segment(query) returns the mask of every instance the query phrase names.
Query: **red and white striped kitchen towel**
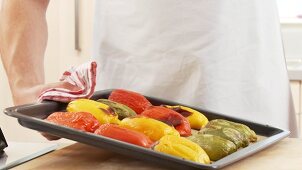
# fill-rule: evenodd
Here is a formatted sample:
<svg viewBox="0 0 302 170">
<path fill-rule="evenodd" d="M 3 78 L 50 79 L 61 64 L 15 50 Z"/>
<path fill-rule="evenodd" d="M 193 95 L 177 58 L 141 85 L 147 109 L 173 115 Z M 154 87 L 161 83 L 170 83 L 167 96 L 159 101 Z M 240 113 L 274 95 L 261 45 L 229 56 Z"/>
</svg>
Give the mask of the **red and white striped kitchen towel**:
<svg viewBox="0 0 302 170">
<path fill-rule="evenodd" d="M 95 62 L 90 62 L 81 65 L 77 67 L 73 67 L 63 73 L 63 75 L 60 80 L 60 81 L 64 81 L 69 83 L 80 88 L 78 89 L 80 90 L 74 91 L 68 89 L 60 88 L 54 88 L 48 89 L 42 92 L 39 97 L 38 101 L 40 102 L 43 100 L 53 100 L 63 102 L 69 102 L 76 99 L 83 98 L 90 98 L 93 94 L 95 89 L 96 83 L 96 73 L 97 63 Z"/>
</svg>

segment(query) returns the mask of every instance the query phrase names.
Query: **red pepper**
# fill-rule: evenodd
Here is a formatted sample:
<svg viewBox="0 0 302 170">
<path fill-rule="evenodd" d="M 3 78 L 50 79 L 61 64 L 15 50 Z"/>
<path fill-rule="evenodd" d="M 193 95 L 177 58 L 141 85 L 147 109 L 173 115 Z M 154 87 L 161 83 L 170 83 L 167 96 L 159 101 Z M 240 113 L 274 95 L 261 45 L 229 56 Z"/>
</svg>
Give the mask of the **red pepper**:
<svg viewBox="0 0 302 170">
<path fill-rule="evenodd" d="M 180 133 L 181 136 L 190 136 L 191 134 L 191 128 L 189 123 L 187 119 L 179 113 L 176 112 L 171 109 L 160 106 L 152 106 L 148 108 L 148 109 L 141 113 L 141 115 L 147 117 L 155 119 L 163 122 L 169 125 L 174 126 L 176 130 Z"/>
<path fill-rule="evenodd" d="M 47 120 L 56 124 L 57 124 L 73 128 L 78 129 L 84 131 L 90 132 L 94 132 L 100 125 L 99 121 L 91 114 L 87 112 L 55 112 L 48 116 L 46 120 Z"/>
<path fill-rule="evenodd" d="M 133 130 L 118 126 L 119 125 L 113 124 L 104 124 L 100 126 L 95 132 L 97 134 L 111 138 L 122 141 L 140 146 L 147 148 L 150 148 L 153 143 L 151 139 L 147 136 L 144 134 Z"/>
<path fill-rule="evenodd" d="M 133 110 L 138 114 L 139 114 L 152 105 L 144 96 L 138 93 L 131 91 L 121 89 L 117 89 L 112 91 L 108 99 L 115 102 L 123 104 L 129 107 Z"/>
</svg>

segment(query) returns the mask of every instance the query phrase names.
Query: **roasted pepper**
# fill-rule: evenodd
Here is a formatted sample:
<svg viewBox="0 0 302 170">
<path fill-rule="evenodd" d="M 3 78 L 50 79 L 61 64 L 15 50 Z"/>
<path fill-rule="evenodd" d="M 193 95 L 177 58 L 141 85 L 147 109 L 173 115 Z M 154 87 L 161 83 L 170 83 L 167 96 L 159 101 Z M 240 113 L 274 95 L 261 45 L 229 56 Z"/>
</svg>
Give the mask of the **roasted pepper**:
<svg viewBox="0 0 302 170">
<path fill-rule="evenodd" d="M 100 126 L 95 132 L 97 134 L 111 138 L 129 143 L 147 148 L 150 148 L 153 143 L 149 137 L 144 134 L 140 132 L 135 131 L 130 129 L 125 128 L 115 124 L 104 124 Z"/>
<path fill-rule="evenodd" d="M 121 126 L 126 128 L 141 132 L 148 136 L 152 141 L 156 141 L 160 139 L 162 136 L 167 135 L 172 135 L 179 136 L 179 134 L 177 130 L 176 130 L 172 127 L 162 122 L 151 118 L 143 117 L 135 117 L 133 118 L 126 118 L 121 121 Z"/>
<path fill-rule="evenodd" d="M 154 150 L 168 154 L 188 160 L 204 164 L 209 164 L 210 162 L 209 156 L 207 154 L 202 148 L 195 143 L 185 138 L 176 136 L 168 135 L 166 135 L 160 139 L 158 144 L 154 147 Z"/>
<path fill-rule="evenodd" d="M 112 91 L 108 99 L 115 102 L 123 104 L 129 107 L 133 110 L 138 114 L 139 114 L 152 105 L 144 96 L 140 94 L 135 92 L 122 89 L 117 89 Z"/>
<path fill-rule="evenodd" d="M 79 99 L 73 101 L 68 104 L 67 109 L 68 112 L 88 112 L 92 114 L 100 123 L 101 124 L 110 123 L 119 124 L 120 120 L 118 119 L 118 115 L 107 105 L 102 103 L 91 100 L 85 99 Z"/>
<path fill-rule="evenodd" d="M 99 121 L 91 114 L 87 112 L 54 112 L 45 119 L 56 124 L 65 126 L 88 132 L 94 132 L 100 125 Z"/>
<path fill-rule="evenodd" d="M 251 142 L 253 142 L 257 141 L 257 137 L 256 133 L 247 126 L 242 124 L 229 121 L 221 119 L 214 119 L 216 120 L 212 120 L 208 123 L 207 127 L 209 127 L 213 126 L 217 128 L 218 127 L 225 127 L 232 128 L 236 130 L 245 135 L 247 139 Z"/>
<path fill-rule="evenodd" d="M 171 109 L 160 106 L 152 106 L 150 107 L 141 113 L 141 115 L 147 117 L 155 119 L 165 123 L 171 126 L 174 126 L 176 130 L 180 133 L 181 136 L 190 136 L 191 134 L 191 129 L 190 125 L 188 121 L 185 117 L 180 114 L 176 112 Z"/>
<path fill-rule="evenodd" d="M 243 134 L 236 130 L 232 128 L 222 127 L 218 127 L 213 126 L 205 128 L 204 128 L 199 131 L 199 133 L 204 134 L 209 134 L 213 135 L 218 136 L 231 141 L 236 145 L 237 149 L 242 148 L 240 147 L 245 147 L 249 145 L 249 141 L 248 138 L 245 137 L 244 134 Z"/>
<path fill-rule="evenodd" d="M 237 150 L 236 145 L 232 142 L 226 139 L 222 138 L 218 136 L 207 134 L 202 134 L 198 133 L 186 138 L 197 144 L 207 153 L 211 161 L 216 161 L 236 151 Z"/>
<path fill-rule="evenodd" d="M 174 106 L 165 105 L 163 106 L 171 109 L 179 113 L 188 119 L 189 122 L 192 129 L 198 129 L 198 130 L 204 127 L 205 127 L 208 122 L 208 119 L 201 113 L 195 110 L 188 107 L 182 106 L 178 106 L 180 105 Z"/>
<path fill-rule="evenodd" d="M 135 110 L 134 112 L 132 109 L 125 105 L 112 101 L 105 99 L 100 99 L 96 101 L 99 102 L 100 102 L 107 105 L 114 110 L 115 113 L 119 115 L 118 116 L 120 120 L 127 117 L 136 116 Z"/>
</svg>

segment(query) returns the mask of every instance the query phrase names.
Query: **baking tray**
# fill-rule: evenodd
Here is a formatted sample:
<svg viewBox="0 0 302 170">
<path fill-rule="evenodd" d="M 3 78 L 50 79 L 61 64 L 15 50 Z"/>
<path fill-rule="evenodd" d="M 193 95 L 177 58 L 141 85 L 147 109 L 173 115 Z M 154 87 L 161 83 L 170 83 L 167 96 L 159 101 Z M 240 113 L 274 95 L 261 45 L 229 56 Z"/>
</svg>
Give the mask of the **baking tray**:
<svg viewBox="0 0 302 170">
<path fill-rule="evenodd" d="M 138 146 L 126 143 L 109 138 L 93 134 L 93 133 L 84 132 L 74 129 L 50 123 L 44 119 L 53 112 L 65 110 L 67 104 L 53 101 L 45 101 L 40 103 L 24 105 L 7 108 L 4 111 L 5 114 L 17 118 L 19 123 L 23 126 L 32 129 L 52 134 L 64 138 L 95 146 L 101 148 L 139 159 L 151 162 L 154 164 L 158 164 L 175 169 L 218 169 L 226 166 L 249 156 L 259 151 L 264 149 L 286 137 L 291 133 L 291 132 L 274 127 L 253 122 L 224 115 L 224 114 L 217 113 L 204 109 L 181 104 L 182 105 L 190 107 L 203 113 L 209 120 L 216 119 L 224 119 L 245 124 L 255 131 L 258 136 L 261 136 L 260 140 L 225 157 L 208 165 L 198 163 L 186 160 L 158 152 Z M 154 105 L 159 105 L 163 104 L 172 105 L 179 105 L 179 103 L 147 96 L 145 97 Z M 92 98 L 94 100 L 101 98 L 108 98 L 112 90 L 104 90 L 95 92 Z"/>
</svg>

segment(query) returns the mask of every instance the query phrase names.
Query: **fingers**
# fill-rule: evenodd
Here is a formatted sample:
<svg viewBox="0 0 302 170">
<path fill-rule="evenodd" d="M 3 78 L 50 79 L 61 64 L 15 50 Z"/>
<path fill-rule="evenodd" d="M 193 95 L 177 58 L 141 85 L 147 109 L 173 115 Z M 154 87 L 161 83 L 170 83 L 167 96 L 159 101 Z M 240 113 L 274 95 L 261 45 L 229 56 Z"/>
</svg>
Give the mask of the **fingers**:
<svg viewBox="0 0 302 170">
<path fill-rule="evenodd" d="M 46 90 L 48 89 L 57 88 L 62 88 L 67 89 L 71 91 L 76 91 L 81 90 L 80 88 L 71 84 L 67 82 L 54 82 L 56 83 L 43 84 L 41 89 L 41 93 Z"/>
</svg>

